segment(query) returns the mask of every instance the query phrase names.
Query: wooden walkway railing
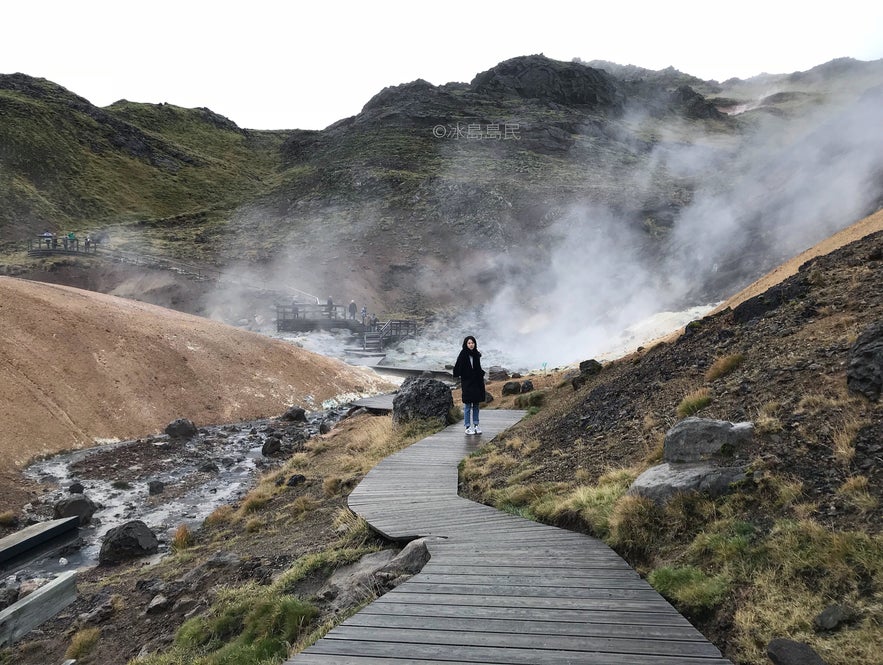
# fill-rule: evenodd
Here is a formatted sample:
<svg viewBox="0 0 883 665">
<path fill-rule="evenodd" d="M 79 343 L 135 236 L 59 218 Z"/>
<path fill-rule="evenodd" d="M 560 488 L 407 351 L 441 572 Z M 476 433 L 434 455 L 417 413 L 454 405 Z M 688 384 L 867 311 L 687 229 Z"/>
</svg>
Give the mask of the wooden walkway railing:
<svg viewBox="0 0 883 665">
<path fill-rule="evenodd" d="M 518 421 L 524 415 L 518 411 L 486 410 L 481 412 L 482 437 L 465 436 L 459 423 L 381 461 L 350 494 L 349 506 L 382 534 L 401 541 L 425 535 L 432 556 L 423 571 L 367 606 L 288 662 L 295 665 L 431 665 L 441 663 L 635 665 L 733 665 L 683 617 L 612 550 L 597 539 L 523 519 L 457 496 L 458 462 L 485 441 Z"/>
</svg>

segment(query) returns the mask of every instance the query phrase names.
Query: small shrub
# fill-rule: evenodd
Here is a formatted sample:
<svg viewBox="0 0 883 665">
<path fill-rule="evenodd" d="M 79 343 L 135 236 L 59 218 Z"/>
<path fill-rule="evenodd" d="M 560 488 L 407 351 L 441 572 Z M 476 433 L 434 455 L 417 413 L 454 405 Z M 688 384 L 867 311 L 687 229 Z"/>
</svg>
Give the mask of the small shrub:
<svg viewBox="0 0 883 665">
<path fill-rule="evenodd" d="M 770 401 L 761 406 L 754 420 L 755 428 L 756 432 L 763 434 L 770 434 L 778 432 L 782 430 L 783 426 L 781 421 L 777 415 L 781 407 L 780 403 L 775 401 Z"/>
<path fill-rule="evenodd" d="M 545 491 L 541 485 L 534 483 L 525 485 L 520 484 L 510 485 L 500 490 L 494 492 L 493 505 L 499 509 L 511 512 L 515 509 L 526 508 L 545 495 Z"/>
<path fill-rule="evenodd" d="M 855 476 L 848 479 L 838 488 L 837 492 L 843 499 L 847 503 L 858 510 L 862 513 L 867 513 L 875 509 L 878 505 L 877 499 L 869 493 L 868 488 L 869 482 L 867 476 Z"/>
<path fill-rule="evenodd" d="M 204 523 L 207 526 L 213 526 L 232 522 L 234 518 L 234 511 L 231 505 L 222 505 L 217 508 L 205 518 Z"/>
<path fill-rule="evenodd" d="M 341 508 L 336 515 L 333 521 L 333 525 L 336 531 L 341 536 L 337 544 L 341 547 L 356 548 L 364 546 L 372 537 L 372 533 L 367 522 L 347 508 Z"/>
<path fill-rule="evenodd" d="M 696 413 L 706 406 L 712 401 L 707 388 L 701 388 L 696 390 L 684 397 L 677 407 L 676 413 L 679 418 L 685 418 Z"/>
<path fill-rule="evenodd" d="M 319 504 L 313 497 L 306 495 L 301 495 L 292 502 L 290 508 L 293 516 L 298 517 L 315 509 Z"/>
<path fill-rule="evenodd" d="M 289 645 L 298 639 L 318 612 L 314 607 L 292 596 L 279 593 L 275 588 L 247 586 L 220 593 L 218 602 L 212 607 L 207 615 L 190 619 L 181 626 L 175 638 L 176 647 L 204 654 L 212 653 L 207 660 L 189 658 L 186 662 L 210 662 L 219 664 L 276 662 L 288 656 Z"/>
<path fill-rule="evenodd" d="M 615 469 L 607 472 L 600 476 L 594 485 L 577 487 L 554 507 L 554 517 L 574 516 L 588 526 L 592 532 L 599 537 L 604 538 L 608 536 L 610 528 L 610 519 L 615 506 L 638 474 L 630 469 Z M 538 508 L 541 514 L 551 507 L 547 504 Z"/>
<path fill-rule="evenodd" d="M 508 484 L 513 485 L 520 484 L 538 472 L 540 467 L 521 464 L 523 465 L 516 472 L 509 476 L 508 480 Z M 578 470 L 576 475 L 578 476 L 580 470 Z"/>
<path fill-rule="evenodd" d="M 323 483 L 323 491 L 326 497 L 333 497 L 339 493 L 343 484 L 343 478 L 336 476 L 326 477 Z"/>
<path fill-rule="evenodd" d="M 528 393 L 519 395 L 515 398 L 514 405 L 516 408 L 523 409 L 527 409 L 532 407 L 538 409 L 544 405 L 546 400 L 546 392 L 542 390 L 538 390 Z"/>
<path fill-rule="evenodd" d="M 487 473 L 495 471 L 507 471 L 517 466 L 519 462 L 515 457 L 504 452 L 494 450 L 484 457 L 484 467 Z"/>
<path fill-rule="evenodd" d="M 730 373 L 742 364 L 745 358 L 743 354 L 730 354 L 719 358 L 709 367 L 705 374 L 706 381 L 713 381 Z"/>
<path fill-rule="evenodd" d="M 264 526 L 264 521 L 257 517 L 253 517 L 246 521 L 245 526 L 246 531 L 250 533 L 254 533 L 261 530 Z"/>
<path fill-rule="evenodd" d="M 96 627 L 81 629 L 74 634 L 68 647 L 65 653 L 65 658 L 76 659 L 80 659 L 87 655 L 94 648 L 98 641 L 100 634 L 100 629 Z"/>
<path fill-rule="evenodd" d="M 693 566 L 673 567 L 666 566 L 653 570 L 648 577 L 650 584 L 661 594 L 679 606 L 695 611 L 711 610 L 718 605 L 729 589 L 729 581 L 722 575 L 709 576 L 699 569 Z"/>
<path fill-rule="evenodd" d="M 16 513 L 11 510 L 0 512 L 0 526 L 5 527 L 15 527 L 18 523 L 18 517 Z"/>
<path fill-rule="evenodd" d="M 243 516 L 261 509 L 270 501 L 271 497 L 266 488 L 259 487 L 248 493 L 244 499 L 238 511 L 240 516 Z"/>
<path fill-rule="evenodd" d="M 833 434 L 833 454 L 836 461 L 845 466 L 849 465 L 852 461 L 855 455 L 855 447 L 854 443 L 856 435 L 865 423 L 858 418 L 848 418 L 842 424 Z"/>
<path fill-rule="evenodd" d="M 609 528 L 608 544 L 639 556 L 644 556 L 656 550 L 658 545 L 663 539 L 669 527 L 662 510 L 650 499 L 638 496 L 625 495 L 615 504 L 608 520 Z"/>
<path fill-rule="evenodd" d="M 716 564 L 722 566 L 735 562 L 742 562 L 751 557 L 756 530 L 752 524 L 739 520 L 720 520 L 709 525 L 707 529 L 698 534 L 688 548 L 688 553 L 696 558 L 707 558 Z"/>
<path fill-rule="evenodd" d="M 514 451 L 522 453 L 524 455 L 529 455 L 538 449 L 541 444 L 537 439 L 531 439 L 525 440 L 519 435 L 509 437 L 503 441 L 505 447 Z"/>
<path fill-rule="evenodd" d="M 177 528 L 171 543 L 171 548 L 173 552 L 179 552 L 191 547 L 194 543 L 194 538 L 192 532 L 186 524 L 182 524 Z"/>
</svg>

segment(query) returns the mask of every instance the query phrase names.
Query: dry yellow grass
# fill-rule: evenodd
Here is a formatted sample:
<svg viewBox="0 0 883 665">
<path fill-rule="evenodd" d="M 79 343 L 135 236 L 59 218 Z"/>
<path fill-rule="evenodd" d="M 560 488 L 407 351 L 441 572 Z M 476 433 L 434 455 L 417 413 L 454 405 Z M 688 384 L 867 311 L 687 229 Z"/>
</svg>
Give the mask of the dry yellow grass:
<svg viewBox="0 0 883 665">
<path fill-rule="evenodd" d="M 705 374 L 705 379 L 709 382 L 727 375 L 741 365 L 745 358 L 743 354 L 737 353 L 719 357 L 708 369 Z"/>
<path fill-rule="evenodd" d="M 176 530 L 171 543 L 171 549 L 175 552 L 179 552 L 191 547 L 194 543 L 194 537 L 192 532 L 186 524 L 181 524 Z"/>
<path fill-rule="evenodd" d="M 690 393 L 683 398 L 676 409 L 676 413 L 679 418 L 684 418 L 695 414 L 710 403 L 711 399 L 707 388 L 699 388 Z"/>
</svg>

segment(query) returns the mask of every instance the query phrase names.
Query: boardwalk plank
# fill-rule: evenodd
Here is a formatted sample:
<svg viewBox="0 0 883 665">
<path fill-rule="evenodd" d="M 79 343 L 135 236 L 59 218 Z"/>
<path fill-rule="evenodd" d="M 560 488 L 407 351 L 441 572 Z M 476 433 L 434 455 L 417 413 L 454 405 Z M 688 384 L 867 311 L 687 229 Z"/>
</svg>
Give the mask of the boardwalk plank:
<svg viewBox="0 0 883 665">
<path fill-rule="evenodd" d="M 437 630 L 460 631 L 474 631 L 478 625 L 482 631 L 494 633 L 517 633 L 526 635 L 543 634 L 566 635 L 574 637 L 589 636 L 632 638 L 637 634 L 635 624 L 613 623 L 609 621 L 588 621 L 584 612 L 570 621 L 555 621 L 536 618 L 500 618 L 484 616 L 477 625 L 474 618 L 451 617 L 415 614 L 411 613 L 399 615 L 385 613 L 377 614 L 362 611 L 347 620 L 344 625 L 353 626 L 388 628 L 412 628 L 425 629 L 428 625 Z M 691 627 L 645 624 L 640 624 L 640 635 L 656 640 L 661 640 L 705 642 L 704 638 Z"/>
<path fill-rule="evenodd" d="M 487 625 L 483 622 L 473 622 L 473 628 L 453 631 L 434 628 L 425 628 L 366 627 L 343 624 L 329 639 L 397 643 L 417 643 L 427 645 L 470 646 L 550 650 L 584 652 L 620 653 L 697 656 L 719 658 L 720 654 L 714 646 L 707 642 L 695 641 L 677 641 L 627 637 L 621 637 L 581 635 L 577 636 L 545 633 L 525 634 L 521 632 L 494 632 L 487 630 Z"/>
<path fill-rule="evenodd" d="M 482 411 L 482 426 L 486 433 L 481 439 L 464 436 L 458 424 L 386 458 L 370 471 L 348 499 L 349 507 L 379 532 L 394 540 L 424 537 L 432 558 L 421 572 L 356 613 L 290 662 L 299 665 L 427 665 L 443 663 L 517 665 L 733 665 L 618 555 L 598 539 L 519 518 L 457 496 L 459 461 L 519 418 L 520 412 Z"/>
<path fill-rule="evenodd" d="M 682 615 L 675 613 L 667 613 L 632 611 L 626 612 L 592 611 L 581 608 L 558 609 L 553 611 L 542 608 L 518 607 L 489 607 L 481 608 L 480 612 L 475 608 L 452 605 L 437 605 L 414 602 L 406 603 L 386 603 L 377 600 L 359 613 L 389 616 L 413 616 L 467 618 L 473 622 L 477 616 L 487 619 L 566 622 L 581 622 L 637 626 L 682 627 L 689 630 L 699 639 L 704 639 Z"/>
<path fill-rule="evenodd" d="M 613 654 L 605 652 L 577 651 L 549 648 L 490 647 L 463 645 L 443 645 L 411 643 L 389 643 L 355 640 L 322 639 L 310 648 L 306 652 L 342 656 L 390 656 L 432 660 L 457 663 L 501 663 L 507 665 L 573 665 L 577 663 L 583 665 L 733 665 L 720 657 L 621 653 Z"/>
</svg>

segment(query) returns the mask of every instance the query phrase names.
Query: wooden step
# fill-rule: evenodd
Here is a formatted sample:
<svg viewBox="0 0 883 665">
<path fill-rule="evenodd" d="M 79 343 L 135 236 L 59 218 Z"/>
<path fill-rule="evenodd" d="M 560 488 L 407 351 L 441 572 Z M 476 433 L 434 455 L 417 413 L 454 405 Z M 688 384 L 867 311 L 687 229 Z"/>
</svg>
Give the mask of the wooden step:
<svg viewBox="0 0 883 665">
<path fill-rule="evenodd" d="M 75 516 L 42 522 L 27 527 L 15 533 L 0 539 L 0 563 L 10 560 L 60 535 L 78 527 L 79 518 Z"/>
</svg>

